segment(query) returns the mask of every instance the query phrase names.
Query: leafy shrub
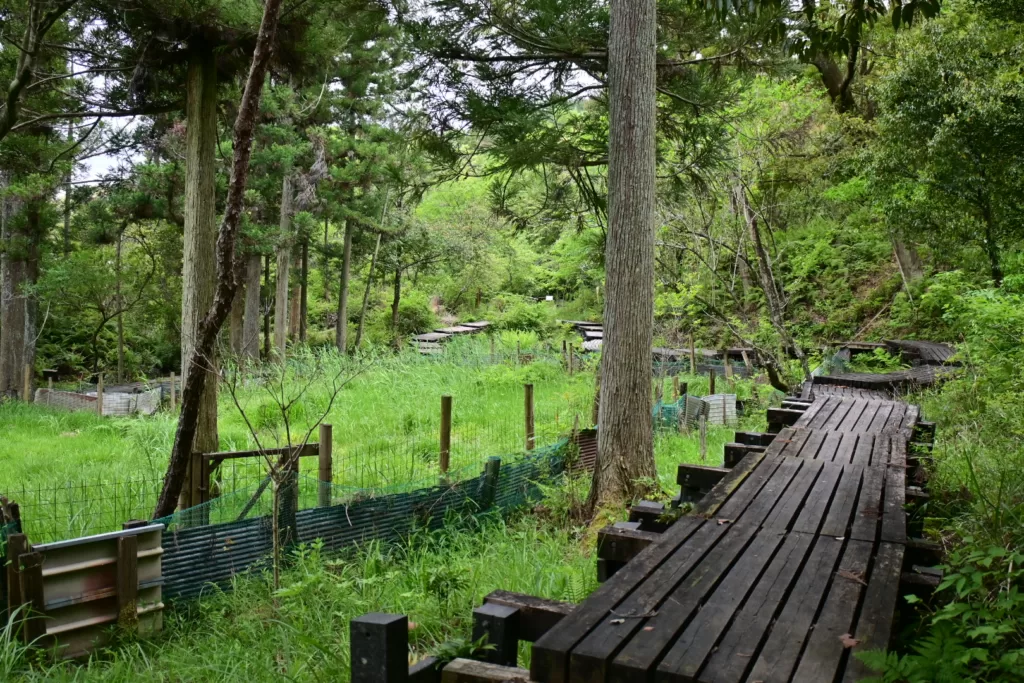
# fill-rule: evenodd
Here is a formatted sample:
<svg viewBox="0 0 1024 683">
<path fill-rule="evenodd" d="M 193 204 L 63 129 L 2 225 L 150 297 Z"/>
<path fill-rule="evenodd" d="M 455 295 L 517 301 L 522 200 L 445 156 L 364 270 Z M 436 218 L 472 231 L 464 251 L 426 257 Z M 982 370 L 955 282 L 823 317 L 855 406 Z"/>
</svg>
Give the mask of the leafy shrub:
<svg viewBox="0 0 1024 683">
<path fill-rule="evenodd" d="M 499 329 L 505 330 L 531 331 L 540 334 L 545 334 L 551 331 L 555 325 L 554 308 L 546 302 L 533 302 L 526 299 L 516 297 L 507 303 L 494 321 Z"/>
</svg>

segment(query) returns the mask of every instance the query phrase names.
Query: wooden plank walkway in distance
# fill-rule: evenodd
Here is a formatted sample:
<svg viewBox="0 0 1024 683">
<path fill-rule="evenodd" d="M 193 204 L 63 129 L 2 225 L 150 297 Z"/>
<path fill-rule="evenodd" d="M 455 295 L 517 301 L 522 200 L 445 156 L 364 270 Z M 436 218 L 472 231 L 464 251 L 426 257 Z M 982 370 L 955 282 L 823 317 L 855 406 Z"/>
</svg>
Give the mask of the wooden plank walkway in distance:
<svg viewBox="0 0 1024 683">
<path fill-rule="evenodd" d="M 784 428 L 765 450 L 749 452 L 693 510 L 681 518 L 533 645 L 530 679 L 539 683 L 624 683 L 632 681 L 726 683 L 786 683 L 853 682 L 868 674 L 850 650 L 887 647 L 907 542 L 906 503 L 907 442 L 919 416 L 918 407 L 872 395 L 845 396 L 826 393 L 813 401 L 793 427 Z"/>
</svg>

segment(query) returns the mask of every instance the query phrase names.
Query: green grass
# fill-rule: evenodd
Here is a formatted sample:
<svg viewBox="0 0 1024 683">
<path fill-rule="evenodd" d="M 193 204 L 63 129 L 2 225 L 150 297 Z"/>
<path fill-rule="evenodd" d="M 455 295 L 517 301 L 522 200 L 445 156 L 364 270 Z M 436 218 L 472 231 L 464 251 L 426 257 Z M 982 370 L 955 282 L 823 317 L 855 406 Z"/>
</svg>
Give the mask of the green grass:
<svg viewBox="0 0 1024 683">
<path fill-rule="evenodd" d="M 454 479 L 476 476 L 488 456 L 516 457 L 524 451 L 524 383 L 534 384 L 537 446 L 554 443 L 571 430 L 577 415 L 581 426 L 590 426 L 594 387 L 593 361 L 587 361 L 570 376 L 562 365 L 559 350 L 545 348 L 534 336 L 501 334 L 493 350 L 485 338 L 457 340 L 440 359 L 409 352 L 352 361 L 330 354 L 307 354 L 293 359 L 283 374 L 273 370 L 238 378 L 236 396 L 265 447 L 298 443 L 324 412 L 333 429 L 335 498 L 340 500 L 358 488 L 382 492 L 420 488 L 438 481 L 440 396 L 453 395 L 451 472 Z M 105 418 L 16 402 L 0 403 L 0 422 L 6 426 L 0 446 L 0 491 L 20 503 L 27 533 L 35 543 L 112 530 L 128 519 L 147 517 L 156 499 L 173 439 L 175 419 L 166 409 L 151 417 Z M 265 463 L 256 459 L 226 463 L 219 475 L 221 496 L 215 504 L 214 521 L 232 520 L 265 476 Z M 219 404 L 219 433 L 221 450 L 249 450 L 257 445 L 228 390 L 222 385 Z M 661 481 L 667 489 L 675 485 L 674 463 L 700 461 L 695 439 L 663 435 L 658 442 Z M 302 505 L 312 505 L 316 498 L 315 459 L 303 460 Z M 721 445 L 731 433 L 709 430 L 709 458 L 721 458 Z M 696 396 L 707 391 L 707 377 L 682 377 Z M 286 430 L 276 402 L 298 398 L 289 411 L 290 430 Z M 334 378 L 348 381 L 328 412 L 327 407 Z M 522 364 L 515 359 L 516 341 L 533 362 Z M 270 496 L 265 494 L 254 514 L 267 513 Z M 737 390 L 748 397 L 754 386 L 741 382 Z"/>
</svg>

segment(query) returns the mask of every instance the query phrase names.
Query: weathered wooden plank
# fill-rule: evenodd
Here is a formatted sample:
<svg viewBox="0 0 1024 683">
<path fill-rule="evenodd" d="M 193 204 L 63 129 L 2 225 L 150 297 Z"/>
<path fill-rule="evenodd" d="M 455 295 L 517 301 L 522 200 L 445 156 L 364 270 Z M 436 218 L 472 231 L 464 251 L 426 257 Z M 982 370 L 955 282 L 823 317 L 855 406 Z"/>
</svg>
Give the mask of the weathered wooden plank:
<svg viewBox="0 0 1024 683">
<path fill-rule="evenodd" d="M 898 432 L 905 418 L 908 407 L 905 403 L 897 402 L 894 407 L 882 430 L 883 433 L 891 433 Z"/>
<path fill-rule="evenodd" d="M 792 530 L 800 533 L 817 534 L 831 502 L 836 488 L 839 484 L 842 471 L 842 467 L 828 462 L 827 466 L 823 463 L 819 474 L 804 503 L 803 508 L 799 513 L 792 525 Z"/>
<path fill-rule="evenodd" d="M 843 440 L 844 433 L 837 431 L 827 433 L 818 452 L 815 456 L 815 459 L 830 462 L 835 461 L 838 450 Z"/>
<path fill-rule="evenodd" d="M 788 461 L 800 463 L 801 467 L 789 486 L 782 494 L 777 503 L 763 523 L 764 528 L 779 531 L 787 531 L 799 514 L 802 518 L 806 514 L 800 512 L 823 470 L 823 463 L 819 461 Z"/>
<path fill-rule="evenodd" d="M 709 526 L 714 526 L 697 517 L 681 517 L 663 536 L 662 541 L 650 546 L 616 574 L 614 581 L 605 582 L 583 603 L 563 619 L 558 626 L 545 634 L 533 646 L 530 671 L 533 679 L 547 683 L 565 683 L 568 679 L 569 652 L 582 639 L 622 600 L 641 584 L 644 579 L 674 553 L 677 548 L 699 529 Z"/>
<path fill-rule="evenodd" d="M 858 651 L 887 648 L 890 641 L 893 617 L 899 598 L 900 577 L 904 556 L 904 546 L 897 544 L 881 543 L 876 553 L 856 628 L 851 633 L 859 643 L 851 652 L 844 672 L 843 683 L 854 683 L 870 676 L 872 672 L 852 654 Z"/>
<path fill-rule="evenodd" d="M 684 487 L 695 488 L 701 490 L 707 490 L 713 488 L 724 477 L 729 474 L 729 469 L 725 468 L 687 464 L 679 464 L 677 474 L 677 484 Z"/>
<path fill-rule="evenodd" d="M 734 525 L 715 548 L 704 554 L 698 565 L 681 583 L 677 583 L 672 593 L 659 605 L 649 605 L 646 613 L 655 614 L 647 619 L 626 620 L 634 622 L 610 627 L 604 630 L 610 640 L 594 643 L 601 649 L 588 652 L 588 659 L 578 658 L 575 651 L 573 657 L 574 668 L 579 661 L 581 677 L 573 679 L 579 683 L 605 679 L 594 676 L 593 672 L 604 671 L 604 663 L 620 642 L 624 644 L 612 663 L 609 679 L 611 683 L 625 683 L 644 679 L 655 667 L 661 656 L 674 639 L 677 632 L 691 620 L 714 588 L 731 569 L 756 533 L 754 525 Z M 610 641 L 614 648 L 602 647 Z"/>
<path fill-rule="evenodd" d="M 882 401 L 872 400 L 868 399 L 864 409 L 854 425 L 847 431 L 867 431 L 871 423 L 876 416 L 882 404 Z"/>
<path fill-rule="evenodd" d="M 663 612 L 660 606 L 669 607 L 665 601 L 676 589 L 683 581 L 693 597 L 704 592 L 696 590 L 701 580 L 713 569 L 719 570 L 715 577 L 731 563 L 756 531 L 756 527 L 748 525 L 741 527 L 707 521 L 672 557 L 641 583 L 629 597 L 613 609 L 609 609 L 598 625 L 572 649 L 569 682 L 578 683 L 605 679 L 610 661 L 615 652 L 628 641 L 637 630 L 645 626 L 645 615 Z M 708 590 L 710 586 L 704 585 L 702 590 Z"/>
<path fill-rule="evenodd" d="M 441 677 L 441 683 L 530 683 L 530 672 L 523 669 L 498 665 L 466 659 L 455 659 L 442 670 Z M 546 682 L 546 678 L 541 680 Z"/>
<path fill-rule="evenodd" d="M 824 535 L 838 537 L 846 536 L 860 492 L 862 475 L 864 468 L 846 464 L 837 471 L 831 469 L 829 473 L 836 472 L 835 476 L 839 477 L 839 483 L 832 500 L 820 532 Z"/>
<path fill-rule="evenodd" d="M 709 682 L 738 681 L 743 680 L 743 675 L 753 662 L 752 654 L 757 653 L 767 636 L 768 630 L 806 558 L 811 550 L 814 537 L 810 535 L 790 533 L 751 593 L 697 679 Z"/>
<path fill-rule="evenodd" d="M 886 468 L 884 499 L 884 505 L 882 513 L 882 521 L 881 540 L 884 542 L 905 544 L 907 536 L 905 504 L 905 470 L 901 467 L 890 466 Z"/>
<path fill-rule="evenodd" d="M 842 421 L 837 424 L 836 429 L 843 431 L 855 431 L 856 425 L 867 409 L 869 405 L 869 401 L 862 399 L 855 399 L 851 404 L 850 409 Z"/>
<path fill-rule="evenodd" d="M 859 435 L 853 454 L 852 460 L 852 464 L 866 467 L 872 464 L 872 455 L 876 437 L 874 434 L 869 434 L 865 433 Z"/>
<path fill-rule="evenodd" d="M 749 525 L 761 525 L 795 477 L 804 461 L 788 458 L 780 458 L 777 464 L 771 460 L 764 463 L 739 492 L 718 509 L 715 515 L 716 520 L 728 520 L 728 523 L 739 521 Z M 766 477 L 763 486 L 758 486 L 757 481 L 761 479 L 761 470 L 770 471 L 770 476 Z"/>
<path fill-rule="evenodd" d="M 862 433 L 843 433 L 841 436 L 841 442 L 834 455 L 833 462 L 844 465 L 852 463 L 856 447 L 862 437 Z"/>
<path fill-rule="evenodd" d="M 840 637 L 852 630 L 856 608 L 862 591 L 872 550 L 872 544 L 858 541 L 849 541 L 821 612 L 814 623 L 814 627 L 793 678 L 794 683 L 816 683 L 834 680 L 848 652 Z"/>
<path fill-rule="evenodd" d="M 610 526 L 602 529 L 598 532 L 597 545 L 597 558 L 619 562 L 629 562 L 651 544 L 660 541 L 662 533 Z"/>
<path fill-rule="evenodd" d="M 850 537 L 855 540 L 872 541 L 876 540 L 878 527 L 881 517 L 881 504 L 885 478 L 884 469 L 876 467 L 864 468 L 862 479 L 862 487 L 850 531 Z"/>
<path fill-rule="evenodd" d="M 786 451 L 787 455 L 794 455 L 800 458 L 811 460 L 815 459 L 827 435 L 826 431 L 816 429 L 810 430 L 806 440 L 798 452 L 794 452 Z"/>
<path fill-rule="evenodd" d="M 508 606 L 519 610 L 519 638 L 528 642 L 534 642 L 553 628 L 576 609 L 576 605 L 570 603 L 546 599 L 507 591 L 497 590 L 485 596 L 484 603 Z"/>
<path fill-rule="evenodd" d="M 788 681 L 795 667 L 819 607 L 824 599 L 844 543 L 831 537 L 817 536 L 813 549 L 756 660 L 746 680 L 777 681 Z"/>
<path fill-rule="evenodd" d="M 805 412 L 803 418 L 794 426 L 806 428 L 815 428 L 816 425 L 824 425 L 825 422 L 835 410 L 839 402 L 837 398 L 833 396 L 827 396 L 825 397 L 816 399 L 812 407 Z"/>
<path fill-rule="evenodd" d="M 694 506 L 693 514 L 708 518 L 717 514 L 720 508 L 728 501 L 736 500 L 735 506 L 748 504 L 756 496 L 757 492 L 774 470 L 783 461 L 780 457 L 767 458 L 765 454 L 755 452 L 748 455 L 735 467 L 700 501 Z M 760 465 L 766 461 L 765 466 Z"/>
<path fill-rule="evenodd" d="M 658 679 L 666 681 L 679 681 L 692 680 L 729 624 L 740 605 L 755 586 L 761 574 L 770 563 L 785 539 L 785 533 L 772 534 L 761 531 L 756 537 L 711 596 L 681 633 L 658 665 Z M 648 634 L 642 630 L 635 638 L 634 642 Z"/>
<path fill-rule="evenodd" d="M 879 409 L 872 421 L 864 431 L 875 433 L 881 433 L 884 429 L 886 423 L 893 410 L 897 407 L 897 403 L 890 401 L 886 401 L 881 404 Z"/>
</svg>

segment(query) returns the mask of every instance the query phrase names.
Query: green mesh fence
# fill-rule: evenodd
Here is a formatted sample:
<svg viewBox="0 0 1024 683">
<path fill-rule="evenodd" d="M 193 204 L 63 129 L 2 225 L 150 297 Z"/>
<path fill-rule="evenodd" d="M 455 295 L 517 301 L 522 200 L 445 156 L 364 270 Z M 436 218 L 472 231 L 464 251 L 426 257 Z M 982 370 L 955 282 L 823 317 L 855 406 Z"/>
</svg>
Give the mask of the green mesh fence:
<svg viewBox="0 0 1024 683">
<path fill-rule="evenodd" d="M 283 489 L 278 510 L 287 510 L 295 503 L 293 540 L 300 543 L 321 542 L 326 551 L 340 551 L 371 540 L 396 541 L 419 529 L 437 529 L 459 516 L 500 513 L 504 514 L 541 499 L 541 484 L 552 482 L 564 470 L 569 451 L 568 439 L 524 454 L 514 454 L 502 459 L 495 478 L 477 465 L 450 472 L 443 482 L 436 476 L 428 480 L 364 489 L 336 485 L 300 476 L 294 487 L 298 490 L 298 503 Z M 215 587 L 225 588 L 236 574 L 265 568 L 273 549 L 273 507 L 272 482 L 244 496 L 233 494 L 155 521 L 167 524 L 163 545 L 164 600 L 191 598 Z M 328 505 L 316 507 L 322 492 Z M 290 515 L 279 513 L 278 519 L 287 522 Z M 305 504 L 313 499 L 312 508 Z"/>
</svg>

